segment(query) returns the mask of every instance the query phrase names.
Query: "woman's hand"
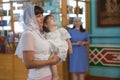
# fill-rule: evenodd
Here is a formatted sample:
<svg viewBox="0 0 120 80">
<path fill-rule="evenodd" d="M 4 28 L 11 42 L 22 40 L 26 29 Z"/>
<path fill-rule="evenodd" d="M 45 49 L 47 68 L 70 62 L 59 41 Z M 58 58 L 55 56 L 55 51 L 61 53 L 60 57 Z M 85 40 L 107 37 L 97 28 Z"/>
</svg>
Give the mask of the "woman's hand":
<svg viewBox="0 0 120 80">
<path fill-rule="evenodd" d="M 85 45 L 85 42 L 84 41 L 80 41 L 79 44 L 79 46 L 81 46 Z"/>
<path fill-rule="evenodd" d="M 56 53 L 52 53 L 52 56 L 51 54 L 48 60 L 50 61 L 51 65 L 53 65 L 57 64 L 60 60 L 60 59 Z"/>
<path fill-rule="evenodd" d="M 87 41 L 80 41 L 79 44 L 79 46 L 88 45 L 90 43 Z"/>
<path fill-rule="evenodd" d="M 87 41 L 80 41 L 72 43 L 72 45 L 76 45 L 81 46 L 89 44 L 89 42 Z"/>
</svg>

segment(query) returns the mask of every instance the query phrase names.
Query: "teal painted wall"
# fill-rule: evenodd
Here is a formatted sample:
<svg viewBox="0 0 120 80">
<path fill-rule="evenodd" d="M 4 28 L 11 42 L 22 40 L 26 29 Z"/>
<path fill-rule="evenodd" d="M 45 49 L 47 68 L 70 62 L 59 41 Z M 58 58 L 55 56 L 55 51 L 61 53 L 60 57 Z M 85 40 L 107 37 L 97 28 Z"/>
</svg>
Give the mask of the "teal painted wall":
<svg viewBox="0 0 120 80">
<path fill-rule="evenodd" d="M 90 27 L 90 31 L 91 43 L 94 44 L 99 44 L 97 43 L 101 44 L 99 43 L 108 44 L 119 44 L 120 46 L 120 26 L 115 27 L 117 26 L 105 27 L 103 27 L 97 26 L 97 0 L 90 0 L 90 12 L 91 10 L 90 15 L 91 13 L 90 19 L 91 23 Z"/>
<path fill-rule="evenodd" d="M 90 75 L 96 76 L 105 77 L 116 78 L 120 78 L 120 68 L 108 67 L 99 67 L 91 66 L 90 69 Z"/>
<path fill-rule="evenodd" d="M 60 17 L 61 11 L 61 7 L 60 9 L 61 3 L 60 5 L 61 0 L 54 0 L 50 1 L 44 2 L 44 9 L 46 14 L 48 11 L 51 11 L 52 15 L 54 16 L 57 21 L 57 26 L 58 28 L 61 27 L 61 20 L 60 19 L 61 15 Z"/>
<path fill-rule="evenodd" d="M 91 41 L 90 39 L 91 42 L 89 43 L 94 44 L 107 44 L 120 45 L 120 26 L 115 27 L 117 26 L 105 27 L 104 28 L 100 26 L 97 26 L 97 0 L 90 0 L 90 37 Z M 95 66 L 90 66 L 90 75 L 96 76 L 109 77 L 116 78 L 120 78 L 120 68 L 112 67 L 103 67 L 105 66 L 101 67 Z"/>
</svg>

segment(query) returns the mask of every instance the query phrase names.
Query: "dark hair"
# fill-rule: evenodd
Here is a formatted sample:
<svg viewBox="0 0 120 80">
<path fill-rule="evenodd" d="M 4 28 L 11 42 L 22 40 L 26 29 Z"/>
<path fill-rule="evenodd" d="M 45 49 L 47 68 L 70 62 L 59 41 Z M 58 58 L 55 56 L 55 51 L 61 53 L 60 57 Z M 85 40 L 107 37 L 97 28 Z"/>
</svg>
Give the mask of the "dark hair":
<svg viewBox="0 0 120 80">
<path fill-rule="evenodd" d="M 47 27 L 46 28 L 44 24 L 47 24 L 47 22 L 49 18 L 49 17 L 53 16 L 50 14 L 48 16 L 47 14 L 44 18 L 43 23 L 43 29 L 45 32 L 50 32 L 48 28 Z"/>
<path fill-rule="evenodd" d="M 35 15 L 42 14 L 43 14 L 44 10 L 40 7 L 39 6 L 35 6 L 34 9 Z"/>
<path fill-rule="evenodd" d="M 80 29 L 78 29 L 82 32 L 83 32 L 87 31 L 82 27 L 84 26 L 80 25 Z M 74 25 L 72 29 L 75 29 L 75 25 Z"/>
</svg>

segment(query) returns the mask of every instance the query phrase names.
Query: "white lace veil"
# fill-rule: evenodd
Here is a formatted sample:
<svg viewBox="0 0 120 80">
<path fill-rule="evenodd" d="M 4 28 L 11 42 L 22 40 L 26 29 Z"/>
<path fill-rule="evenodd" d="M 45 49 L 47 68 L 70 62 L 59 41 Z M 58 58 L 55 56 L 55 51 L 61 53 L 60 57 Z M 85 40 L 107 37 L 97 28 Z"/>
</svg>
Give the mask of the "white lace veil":
<svg viewBox="0 0 120 80">
<path fill-rule="evenodd" d="M 21 17 L 20 21 L 24 27 L 24 31 L 29 30 L 35 30 L 39 28 L 39 27 L 36 21 L 34 9 L 35 5 L 30 4 L 32 3 L 27 3 L 27 5 L 25 9 L 24 10 L 23 16 Z"/>
<path fill-rule="evenodd" d="M 40 33 L 39 31 L 39 27 L 36 21 L 36 19 L 34 9 L 35 5 L 31 5 L 33 4 L 29 2 L 28 4 L 27 2 L 27 5 L 24 10 L 23 15 L 20 20 L 21 25 L 22 25 L 24 30 L 23 33 L 27 31 L 28 30 L 32 31 L 32 30 L 37 32 Z M 15 54 L 16 55 L 21 58 L 23 57 L 23 37 L 21 36 L 19 43 L 16 49 Z"/>
</svg>

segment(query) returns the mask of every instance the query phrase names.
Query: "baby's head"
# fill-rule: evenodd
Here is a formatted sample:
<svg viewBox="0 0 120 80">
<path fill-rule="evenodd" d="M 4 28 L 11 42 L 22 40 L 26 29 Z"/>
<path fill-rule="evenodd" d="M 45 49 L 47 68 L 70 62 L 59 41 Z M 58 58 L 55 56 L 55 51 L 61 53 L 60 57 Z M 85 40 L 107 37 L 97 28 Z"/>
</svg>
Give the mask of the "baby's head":
<svg viewBox="0 0 120 80">
<path fill-rule="evenodd" d="M 50 32 L 50 28 L 55 27 L 53 26 L 57 26 L 57 24 L 56 20 L 55 20 L 53 15 L 50 14 L 50 15 L 45 16 L 44 19 L 43 24 L 44 22 L 43 30 L 46 32 Z"/>
</svg>

